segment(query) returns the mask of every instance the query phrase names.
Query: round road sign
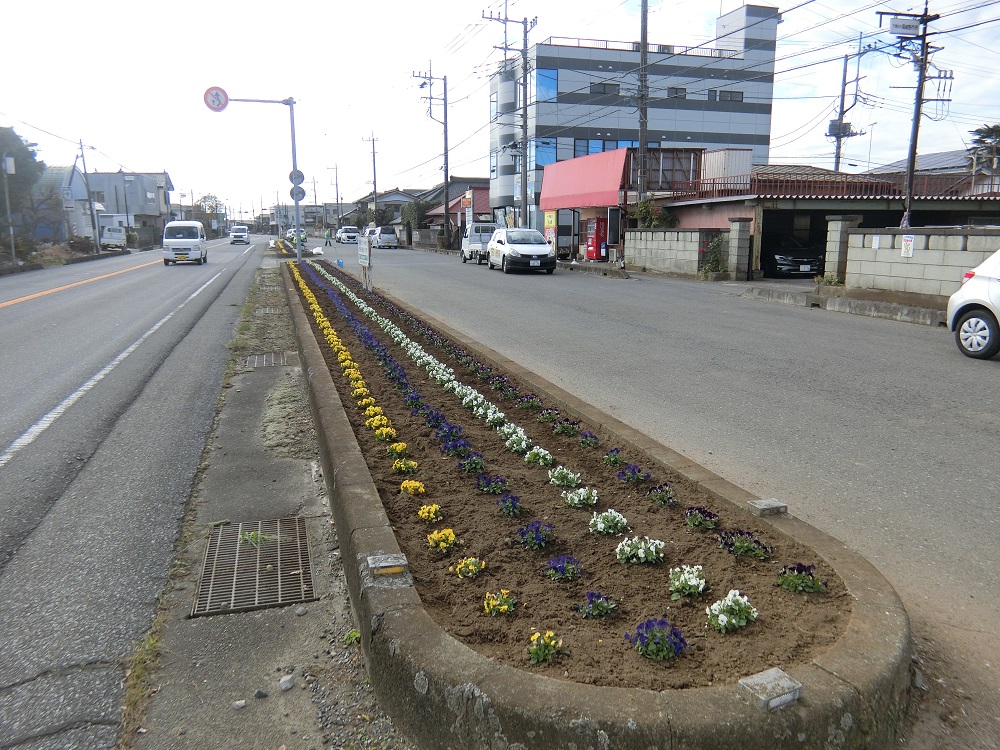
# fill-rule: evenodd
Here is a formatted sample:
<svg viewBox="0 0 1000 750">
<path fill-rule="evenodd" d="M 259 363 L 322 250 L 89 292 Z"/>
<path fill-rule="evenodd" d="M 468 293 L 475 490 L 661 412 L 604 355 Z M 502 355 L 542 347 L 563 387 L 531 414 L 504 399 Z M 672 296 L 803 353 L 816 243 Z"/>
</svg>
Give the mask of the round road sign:
<svg viewBox="0 0 1000 750">
<path fill-rule="evenodd" d="M 229 101 L 228 93 L 220 87 L 211 87 L 204 93 L 204 100 L 207 106 L 214 112 L 220 112 L 225 109 Z"/>
<path fill-rule="evenodd" d="M 293 200 L 297 201 L 301 201 L 305 198 L 306 194 L 305 190 L 299 185 L 295 185 L 290 191 L 290 195 Z"/>
<path fill-rule="evenodd" d="M 305 178 L 303 172 L 296 169 L 289 173 L 289 178 L 290 182 L 294 185 L 299 185 L 303 183 Z"/>
</svg>

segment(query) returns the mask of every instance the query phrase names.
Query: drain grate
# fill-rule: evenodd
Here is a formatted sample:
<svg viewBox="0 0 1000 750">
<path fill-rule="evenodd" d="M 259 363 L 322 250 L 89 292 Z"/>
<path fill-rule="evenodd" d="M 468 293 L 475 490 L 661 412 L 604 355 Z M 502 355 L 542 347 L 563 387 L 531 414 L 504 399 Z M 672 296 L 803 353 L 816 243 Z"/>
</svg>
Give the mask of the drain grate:
<svg viewBox="0 0 1000 750">
<path fill-rule="evenodd" d="M 284 366 L 288 363 L 285 352 L 269 352 L 271 353 L 249 355 L 243 365 L 248 368 L 252 368 L 274 366 Z"/>
<path fill-rule="evenodd" d="M 271 306 L 269 307 L 261 307 L 255 309 L 255 314 L 263 315 L 266 314 L 276 314 L 281 313 L 287 311 L 288 307 L 277 307 Z"/>
<path fill-rule="evenodd" d="M 305 523 L 303 518 L 285 518 L 235 524 L 224 524 L 213 528 L 206 552 L 202 575 L 191 617 L 255 610 L 316 600 Z"/>
</svg>

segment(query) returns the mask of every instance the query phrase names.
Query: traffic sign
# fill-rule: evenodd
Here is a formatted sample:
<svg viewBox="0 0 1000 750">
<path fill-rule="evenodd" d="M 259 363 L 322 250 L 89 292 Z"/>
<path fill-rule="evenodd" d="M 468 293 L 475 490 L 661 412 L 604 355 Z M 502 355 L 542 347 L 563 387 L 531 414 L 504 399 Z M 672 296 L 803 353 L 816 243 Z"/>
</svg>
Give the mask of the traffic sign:
<svg viewBox="0 0 1000 750">
<path fill-rule="evenodd" d="M 204 100 L 207 106 L 214 112 L 220 112 L 225 109 L 229 101 L 229 97 L 225 90 L 220 87 L 211 87 L 204 93 Z"/>
<path fill-rule="evenodd" d="M 297 201 L 301 201 L 305 198 L 306 194 L 305 189 L 299 185 L 295 185 L 290 191 L 290 195 L 293 200 Z"/>
<path fill-rule="evenodd" d="M 289 173 L 289 178 L 290 182 L 294 185 L 301 185 L 304 181 L 305 177 L 302 171 L 296 169 Z"/>
</svg>

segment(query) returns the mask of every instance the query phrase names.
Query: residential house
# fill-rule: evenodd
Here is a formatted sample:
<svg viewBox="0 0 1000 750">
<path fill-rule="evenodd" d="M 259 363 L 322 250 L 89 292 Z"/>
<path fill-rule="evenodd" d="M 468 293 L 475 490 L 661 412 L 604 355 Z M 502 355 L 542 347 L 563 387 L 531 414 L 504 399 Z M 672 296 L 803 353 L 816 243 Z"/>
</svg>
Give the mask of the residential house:
<svg viewBox="0 0 1000 750">
<path fill-rule="evenodd" d="M 128 173 L 121 170 L 111 173 L 94 172 L 87 176 L 92 198 L 103 205 L 104 212 L 125 217 L 125 224 L 138 235 L 138 247 L 149 247 L 158 245 L 162 236 L 164 224 L 172 219 L 169 193 L 174 189 L 168 173 Z"/>
</svg>

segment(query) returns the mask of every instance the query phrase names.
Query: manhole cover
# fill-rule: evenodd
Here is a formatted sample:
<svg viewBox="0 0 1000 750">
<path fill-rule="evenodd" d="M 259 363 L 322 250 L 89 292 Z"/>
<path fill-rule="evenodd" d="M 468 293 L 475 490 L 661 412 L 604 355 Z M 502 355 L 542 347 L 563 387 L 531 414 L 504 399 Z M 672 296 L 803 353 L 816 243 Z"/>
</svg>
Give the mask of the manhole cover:
<svg viewBox="0 0 1000 750">
<path fill-rule="evenodd" d="M 305 523 L 303 518 L 286 518 L 235 524 L 224 524 L 213 528 L 206 552 L 202 575 L 191 617 L 261 609 L 316 600 Z"/>
</svg>

